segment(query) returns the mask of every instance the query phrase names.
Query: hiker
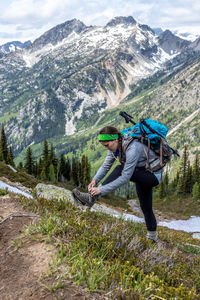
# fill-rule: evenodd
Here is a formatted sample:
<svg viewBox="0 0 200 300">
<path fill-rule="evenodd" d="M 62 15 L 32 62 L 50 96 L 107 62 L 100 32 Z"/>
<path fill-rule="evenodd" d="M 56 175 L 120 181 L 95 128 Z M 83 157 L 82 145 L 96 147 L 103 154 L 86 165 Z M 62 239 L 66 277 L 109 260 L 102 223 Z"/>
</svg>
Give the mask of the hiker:
<svg viewBox="0 0 200 300">
<path fill-rule="evenodd" d="M 104 195 L 114 190 L 130 181 L 135 182 L 137 194 L 140 202 L 140 206 L 144 215 L 147 229 L 147 238 L 156 242 L 157 242 L 157 223 L 152 207 L 152 188 L 156 186 L 161 182 L 162 176 L 162 169 L 155 172 L 152 172 L 146 169 L 148 147 L 136 139 L 133 139 L 128 145 L 124 155 L 123 147 L 126 143 L 126 137 L 122 136 L 120 132 L 114 127 L 106 126 L 99 132 L 99 141 L 103 147 L 105 147 L 108 151 L 106 158 L 104 162 L 92 180 L 88 187 L 89 193 L 82 193 L 75 189 L 73 191 L 73 196 L 86 205 L 91 207 L 98 198 L 99 195 Z M 103 182 L 100 186 L 96 185 L 103 179 L 110 169 L 113 164 L 119 158 L 120 163 Z M 151 150 L 149 150 L 149 162 L 155 160 L 156 154 Z"/>
</svg>

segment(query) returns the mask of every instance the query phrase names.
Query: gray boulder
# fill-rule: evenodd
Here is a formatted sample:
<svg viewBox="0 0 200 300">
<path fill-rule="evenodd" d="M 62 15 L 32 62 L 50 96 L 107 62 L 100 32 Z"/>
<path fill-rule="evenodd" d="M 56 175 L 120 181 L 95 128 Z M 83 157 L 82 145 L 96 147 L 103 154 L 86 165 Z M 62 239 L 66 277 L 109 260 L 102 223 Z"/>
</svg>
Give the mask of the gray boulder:
<svg viewBox="0 0 200 300">
<path fill-rule="evenodd" d="M 35 189 L 36 191 L 36 196 L 39 198 L 44 198 L 48 200 L 54 200 L 52 199 L 63 200 L 69 202 L 74 203 L 71 191 L 68 190 L 63 188 L 52 185 L 47 184 L 43 184 L 39 183 L 36 187 Z"/>
</svg>

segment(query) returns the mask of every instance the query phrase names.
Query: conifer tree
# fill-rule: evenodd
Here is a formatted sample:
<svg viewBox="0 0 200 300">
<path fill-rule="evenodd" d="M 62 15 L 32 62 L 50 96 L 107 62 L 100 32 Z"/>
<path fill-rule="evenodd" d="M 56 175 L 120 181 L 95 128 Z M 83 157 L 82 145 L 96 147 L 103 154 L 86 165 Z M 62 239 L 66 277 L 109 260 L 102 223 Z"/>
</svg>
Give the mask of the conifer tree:
<svg viewBox="0 0 200 300">
<path fill-rule="evenodd" d="M 88 161 L 88 157 L 86 156 L 85 171 L 85 183 L 87 186 L 90 182 L 91 177 L 90 174 L 91 169 L 90 165 Z"/>
<path fill-rule="evenodd" d="M 200 169 L 199 160 L 199 156 L 198 151 L 195 156 L 195 158 L 193 166 L 193 178 L 194 182 L 199 182 L 200 179 L 199 174 L 200 176 L 199 172 L 200 173 L 199 167 Z"/>
<path fill-rule="evenodd" d="M 53 147 L 53 143 L 51 143 L 51 148 L 49 158 L 49 164 L 53 164 L 54 168 L 54 169 L 55 177 L 57 173 L 58 161 L 56 157 L 55 152 Z"/>
<path fill-rule="evenodd" d="M 69 158 L 67 157 L 65 165 L 66 174 L 66 178 L 69 182 L 70 179 L 71 173 L 71 168 Z"/>
<path fill-rule="evenodd" d="M 54 175 L 56 175 L 56 179 L 57 181 L 61 181 L 61 177 L 60 166 L 60 161 L 58 161 L 57 168 L 57 173 Z"/>
<path fill-rule="evenodd" d="M 1 143 L 0 145 L 0 161 L 3 161 L 3 156 L 1 147 Z"/>
<path fill-rule="evenodd" d="M 167 187 L 169 184 L 169 179 L 168 170 L 165 174 L 164 179 L 164 184 L 166 188 L 167 188 Z"/>
<path fill-rule="evenodd" d="M 75 162 L 77 163 L 77 169 L 78 173 L 77 171 L 78 175 L 78 185 L 82 187 L 83 187 L 83 173 L 82 175 L 83 170 L 81 164 L 81 162 L 79 161 Z"/>
<path fill-rule="evenodd" d="M 182 194 L 182 193 L 184 194 L 187 188 L 186 187 L 186 176 L 188 160 L 188 155 L 187 146 L 184 146 L 183 156 L 182 157 L 180 170 L 178 183 L 177 186 L 177 193 Z"/>
<path fill-rule="evenodd" d="M 42 180 L 46 180 L 46 175 L 45 168 L 43 165 L 42 171 L 40 175 L 40 177 Z"/>
<path fill-rule="evenodd" d="M 36 178 L 38 175 L 38 165 L 37 160 L 33 165 L 33 174 Z"/>
<path fill-rule="evenodd" d="M 66 171 L 65 167 L 66 161 L 64 154 L 61 154 L 60 159 L 60 171 L 61 177 L 62 175 L 65 179 L 66 177 Z"/>
<path fill-rule="evenodd" d="M 1 143 L 1 148 L 3 159 L 7 164 L 7 158 L 8 152 L 7 141 L 4 128 L 4 125 L 2 125 L 1 132 L 1 141 L 0 145 Z"/>
<path fill-rule="evenodd" d="M 26 152 L 25 165 L 26 172 L 29 174 L 32 174 L 33 172 L 33 160 L 31 147 L 28 147 Z"/>
<path fill-rule="evenodd" d="M 188 161 L 187 164 L 187 166 L 184 180 L 183 189 L 184 194 L 188 194 L 192 192 L 193 179 L 192 178 L 192 169 L 190 165 L 190 161 Z"/>
<path fill-rule="evenodd" d="M 72 173 L 71 171 L 72 175 L 72 179 L 75 185 L 78 186 L 79 183 L 78 174 L 77 162 L 74 156 L 72 158 Z"/>
<path fill-rule="evenodd" d="M 9 147 L 7 158 L 7 163 L 12 166 L 15 167 L 14 158 L 12 151 L 12 149 L 13 148 Z"/>
<path fill-rule="evenodd" d="M 45 174 L 47 180 L 48 179 L 49 173 L 49 164 L 50 166 L 49 159 L 49 153 L 48 144 L 47 140 L 44 141 L 43 150 L 42 158 L 43 162 L 43 166 L 45 170 Z"/>
<path fill-rule="evenodd" d="M 22 169 L 23 169 L 23 163 L 21 162 L 20 161 L 17 167 L 17 168 Z"/>
<path fill-rule="evenodd" d="M 52 183 L 56 183 L 56 178 L 53 164 L 51 162 L 49 169 L 49 176 L 50 180 Z"/>
<path fill-rule="evenodd" d="M 194 200 L 198 200 L 200 197 L 200 190 L 199 183 L 197 182 L 195 182 L 194 186 L 193 184 L 192 192 L 192 196 Z"/>
<path fill-rule="evenodd" d="M 164 185 L 164 181 L 162 180 L 159 186 L 158 192 L 158 196 L 161 200 L 163 198 L 165 194 Z"/>
<path fill-rule="evenodd" d="M 37 172 L 37 177 L 40 178 L 43 168 L 43 164 L 42 159 L 40 156 L 39 160 Z"/>
<path fill-rule="evenodd" d="M 81 186 L 85 187 L 86 181 L 86 158 L 84 154 L 83 156 L 82 154 L 81 163 L 79 163 L 79 181 L 81 185 Z"/>
</svg>

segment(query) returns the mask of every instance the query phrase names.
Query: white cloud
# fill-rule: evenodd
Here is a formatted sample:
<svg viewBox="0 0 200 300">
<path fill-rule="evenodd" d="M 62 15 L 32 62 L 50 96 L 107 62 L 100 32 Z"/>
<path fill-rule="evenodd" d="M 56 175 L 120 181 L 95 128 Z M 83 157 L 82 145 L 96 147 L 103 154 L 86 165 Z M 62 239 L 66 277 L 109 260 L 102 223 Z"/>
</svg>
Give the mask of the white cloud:
<svg viewBox="0 0 200 300">
<path fill-rule="evenodd" d="M 12 35 L 15 40 L 19 39 L 22 41 L 29 39 L 33 40 L 38 37 L 47 30 L 61 23 L 71 19 L 76 18 L 82 21 L 87 25 L 105 25 L 111 19 L 116 16 L 127 16 L 131 15 L 139 22 L 154 27 L 160 27 L 173 30 L 177 29 L 184 28 L 191 32 L 200 32 L 200 0 L 194 0 L 180 0 L 108 0 L 58 0 L 1 0 L 0 5 L 1 14 L 0 17 L 0 44 L 6 40 L 6 33 L 9 41 Z"/>
</svg>

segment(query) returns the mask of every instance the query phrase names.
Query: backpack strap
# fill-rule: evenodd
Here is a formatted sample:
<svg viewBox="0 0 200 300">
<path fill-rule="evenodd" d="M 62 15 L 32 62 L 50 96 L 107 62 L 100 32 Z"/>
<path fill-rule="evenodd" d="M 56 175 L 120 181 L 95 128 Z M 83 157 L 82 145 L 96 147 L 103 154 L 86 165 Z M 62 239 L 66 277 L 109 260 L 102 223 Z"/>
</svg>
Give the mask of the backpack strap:
<svg viewBox="0 0 200 300">
<path fill-rule="evenodd" d="M 125 154 L 127 149 L 130 143 L 135 139 L 136 139 L 136 138 L 129 136 L 127 139 L 127 140 L 123 146 L 122 145 L 122 150 L 125 156 Z"/>
</svg>

